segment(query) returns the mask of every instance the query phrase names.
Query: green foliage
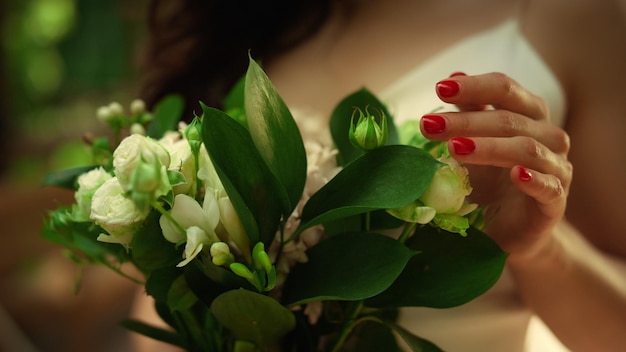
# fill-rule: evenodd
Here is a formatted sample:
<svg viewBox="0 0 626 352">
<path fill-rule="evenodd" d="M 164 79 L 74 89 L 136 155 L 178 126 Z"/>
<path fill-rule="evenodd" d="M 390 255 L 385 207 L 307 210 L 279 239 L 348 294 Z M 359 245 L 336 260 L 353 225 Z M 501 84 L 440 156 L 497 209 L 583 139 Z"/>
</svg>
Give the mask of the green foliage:
<svg viewBox="0 0 626 352">
<path fill-rule="evenodd" d="M 400 273 L 410 258 L 416 253 L 394 239 L 377 234 L 369 233 L 344 233 L 330 238 L 321 242 L 307 251 L 308 262 L 296 266 L 288 277 L 283 290 L 283 303 L 289 306 L 293 306 L 313 301 L 332 300 L 341 300 L 350 301 L 363 300 L 381 293 L 389 287 Z"/>
<path fill-rule="evenodd" d="M 155 105 L 154 114 L 154 118 L 147 131 L 147 135 L 156 139 L 160 138 L 168 131 L 172 131 L 177 130 L 177 124 L 182 119 L 182 115 L 184 108 L 184 101 L 181 95 L 172 94 L 165 97 Z"/>
<path fill-rule="evenodd" d="M 233 333 L 236 339 L 250 341 L 261 347 L 267 347 L 278 344 L 281 338 L 295 328 L 295 318 L 290 310 L 273 299 L 264 295 L 243 289 L 239 289 L 226 292 L 215 299 L 211 306 L 211 310 L 219 322 Z"/>
<path fill-rule="evenodd" d="M 443 352 L 440 348 L 431 342 L 423 338 L 416 336 L 407 330 L 393 322 L 385 321 L 384 323 L 400 336 L 413 352 Z"/>
<path fill-rule="evenodd" d="M 374 210 L 400 207 L 413 201 L 419 197 L 427 187 L 440 164 L 424 151 L 409 146 L 395 145 L 375 149 L 361 156 L 346 166 L 343 170 L 312 196 L 305 206 L 302 216 L 302 229 L 318 224 Z"/>
<path fill-rule="evenodd" d="M 285 224 L 301 199 L 306 181 L 307 161 L 302 138 L 289 110 L 259 65 L 250 58 L 249 70 L 227 98 L 224 111 L 201 104 L 202 114 L 199 132 L 194 125 L 185 134 L 193 152 L 197 175 L 201 138 L 223 187 L 210 200 L 229 199 L 253 248 L 252 255 L 242 248 L 229 254 L 235 261 L 220 266 L 212 263 L 209 248 L 216 239 L 200 243 L 202 251 L 183 267 L 176 267 L 188 250 L 185 236 L 176 244 L 165 239 L 159 220 L 174 204 L 174 193 L 160 197 L 127 248 L 96 241 L 103 230 L 94 223 L 74 221 L 71 209 L 60 209 L 52 213 L 44 229 L 44 237 L 68 248 L 88 259 L 115 268 L 118 263 L 131 262 L 145 275 L 145 291 L 155 299 L 157 312 L 174 330 L 162 330 L 141 322 L 129 320 L 121 323 L 129 329 L 192 351 L 253 351 L 275 348 L 281 344 L 294 350 L 315 351 L 321 341 L 326 341 L 329 351 L 339 351 L 347 343 L 361 351 L 399 351 L 394 334 L 401 337 L 412 351 L 438 352 L 437 346 L 395 324 L 395 315 L 389 314 L 404 306 L 451 307 L 466 303 L 482 294 L 494 284 L 502 272 L 507 255 L 483 232 L 470 227 L 467 238 L 438 229 L 435 222 L 416 228 L 388 215 L 386 210 L 402 207 L 417 200 L 431 184 L 434 174 L 443 164 L 417 145 L 398 145 L 398 130 L 385 106 L 365 88 L 349 95 L 334 109 L 330 127 L 339 155 L 340 172 L 307 200 L 300 215 L 300 223 L 289 238 L 285 238 Z M 349 142 L 350 120 L 355 109 L 378 109 L 388 117 L 388 144 L 363 152 Z M 306 261 L 300 260 L 284 278 L 276 263 L 300 234 L 318 224 L 326 228 L 326 237 L 306 251 Z M 147 134 L 156 140 L 176 127 L 184 107 L 180 96 L 168 96 L 157 105 Z M 74 188 L 77 177 L 92 167 L 50 174 L 44 184 Z M 323 312 L 317 325 L 309 323 L 304 313 L 290 310 L 309 303 L 321 303 Z M 168 179 L 173 186 L 187 181 L 182 170 L 168 170 Z M 199 187 L 186 195 L 202 204 L 204 194 Z M 382 235 L 379 230 L 392 228 L 404 232 L 398 237 Z M 279 250 L 273 263 L 270 258 L 271 248 Z M 190 231 L 178 224 L 177 230 L 184 235 Z M 222 223 L 214 230 L 221 233 L 226 226 Z M 282 291 L 276 293 L 275 283 Z"/>
<path fill-rule="evenodd" d="M 58 187 L 72 190 L 76 190 L 76 184 L 77 179 L 80 175 L 89 171 L 97 167 L 98 166 L 86 166 L 84 167 L 79 167 L 51 172 L 47 174 L 44 178 L 41 183 L 42 186 L 47 186 Z"/>
<path fill-rule="evenodd" d="M 301 198 L 306 178 L 306 155 L 301 135 L 295 122 L 289 110 L 267 76 L 251 57 L 246 77 L 244 93 L 244 99 L 246 115 L 251 137 L 257 150 L 278 181 L 280 198 L 286 197 L 285 201 L 283 215 L 288 216 Z"/>
<path fill-rule="evenodd" d="M 402 273 L 388 290 L 380 295 L 368 301 L 369 305 L 380 307 L 423 306 L 438 308 L 446 308 L 460 305 L 468 302 L 485 292 L 497 281 L 503 269 L 507 255 L 485 234 L 470 227 L 467 238 L 426 225 L 420 229 L 406 244 L 410 247 L 421 252 L 411 259 Z"/>
<path fill-rule="evenodd" d="M 150 272 L 157 269 L 165 268 L 175 266 L 180 260 L 182 251 L 178 250 L 173 250 L 173 244 L 167 241 L 161 233 L 159 222 L 160 214 L 154 210 L 145 221 L 143 226 L 134 236 L 131 244 L 133 261 L 138 268 L 145 272 Z"/>
<path fill-rule="evenodd" d="M 131 319 L 121 321 L 120 324 L 121 326 L 131 331 L 141 334 L 150 338 L 183 348 L 187 347 L 184 342 L 180 335 L 175 332 L 170 331 L 162 329 L 140 321 Z"/>
<path fill-rule="evenodd" d="M 351 119 L 356 108 L 364 109 L 367 107 L 381 111 L 387 118 L 388 130 L 387 145 L 393 145 L 399 142 L 397 129 L 393 121 L 392 114 L 390 114 L 385 105 L 381 102 L 366 88 L 362 88 L 346 97 L 340 101 L 331 114 L 330 127 L 331 135 L 339 152 L 338 161 L 338 165 L 346 165 L 364 153 L 362 150 L 354 146 L 348 138 L 351 125 Z"/>
<path fill-rule="evenodd" d="M 278 181 L 274 176 L 259 154 L 247 130 L 242 126 L 223 112 L 203 105 L 203 113 L 202 134 L 205 145 L 218 174 L 245 228 L 251 243 L 261 241 L 267 244 L 272 240 L 280 219 L 285 210 L 283 206 L 288 200 L 284 198 L 285 194 L 280 192 Z"/>
</svg>

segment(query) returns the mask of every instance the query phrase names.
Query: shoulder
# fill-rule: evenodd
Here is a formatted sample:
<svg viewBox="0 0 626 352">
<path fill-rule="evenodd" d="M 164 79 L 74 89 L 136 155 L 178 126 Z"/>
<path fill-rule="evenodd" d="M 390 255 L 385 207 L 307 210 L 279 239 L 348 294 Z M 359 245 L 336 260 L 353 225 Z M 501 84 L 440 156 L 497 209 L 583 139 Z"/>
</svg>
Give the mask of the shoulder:
<svg viewBox="0 0 626 352">
<path fill-rule="evenodd" d="M 616 147 L 623 144 L 623 133 L 626 129 L 626 118 L 621 118 L 626 110 L 622 81 L 626 75 L 626 0 L 527 0 L 521 21 L 523 33 L 556 74 L 566 91 L 567 117 L 565 128 L 572 142 L 568 158 L 574 166 L 575 174 L 569 193 L 567 213 L 568 219 L 585 234 L 590 241 L 601 249 L 626 257 L 626 225 L 618 220 L 621 212 L 626 206 L 626 187 L 621 186 L 626 176 L 626 164 L 618 162 L 624 158 L 623 148 Z M 589 204 L 593 204 L 593 213 L 589 209 Z"/>
<path fill-rule="evenodd" d="M 626 74 L 626 0 L 526 0 L 521 20 L 524 33 L 561 79 L 567 90 L 577 90 L 576 82 L 588 84 L 605 80 L 620 74 Z"/>
</svg>

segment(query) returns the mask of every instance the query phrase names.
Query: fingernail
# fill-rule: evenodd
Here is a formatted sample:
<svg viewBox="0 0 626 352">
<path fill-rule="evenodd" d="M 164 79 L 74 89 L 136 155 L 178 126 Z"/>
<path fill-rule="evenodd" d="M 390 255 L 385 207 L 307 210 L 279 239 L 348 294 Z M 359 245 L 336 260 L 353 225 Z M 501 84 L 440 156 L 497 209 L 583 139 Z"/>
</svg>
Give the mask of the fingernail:
<svg viewBox="0 0 626 352">
<path fill-rule="evenodd" d="M 533 176 L 531 172 L 526 169 L 522 167 L 519 167 L 519 172 L 518 176 L 521 181 L 528 181 L 532 180 Z"/>
<path fill-rule="evenodd" d="M 439 82 L 436 85 L 436 89 L 438 93 L 441 97 L 448 98 L 452 97 L 458 94 L 460 88 L 459 83 L 453 80 L 444 80 Z"/>
<path fill-rule="evenodd" d="M 445 130 L 446 125 L 446 121 L 442 116 L 438 115 L 424 115 L 422 118 L 422 123 L 423 127 L 426 132 L 434 134 L 441 133 Z"/>
<path fill-rule="evenodd" d="M 451 139 L 451 140 L 453 147 L 455 153 L 461 155 L 466 155 L 472 153 L 475 149 L 475 145 L 474 141 L 468 138 L 462 137 L 455 137 Z"/>
<path fill-rule="evenodd" d="M 463 72 L 458 71 L 453 73 L 448 77 L 466 76 L 468 75 Z"/>
</svg>

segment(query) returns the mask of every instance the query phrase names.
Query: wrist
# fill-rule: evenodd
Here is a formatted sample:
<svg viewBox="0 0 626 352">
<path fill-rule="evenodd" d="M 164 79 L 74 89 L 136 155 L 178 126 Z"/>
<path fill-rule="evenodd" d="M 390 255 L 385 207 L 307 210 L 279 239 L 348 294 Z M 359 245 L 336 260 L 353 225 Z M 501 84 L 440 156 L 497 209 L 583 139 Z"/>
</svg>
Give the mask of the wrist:
<svg viewBox="0 0 626 352">
<path fill-rule="evenodd" d="M 545 236 L 544 240 L 527 250 L 523 251 L 510 253 L 507 262 L 512 271 L 516 272 L 520 271 L 527 272 L 542 270 L 551 270 L 556 266 L 561 267 L 565 267 L 569 261 L 567 251 L 561 239 L 563 237 L 560 224 L 558 224 L 549 235 Z"/>
</svg>

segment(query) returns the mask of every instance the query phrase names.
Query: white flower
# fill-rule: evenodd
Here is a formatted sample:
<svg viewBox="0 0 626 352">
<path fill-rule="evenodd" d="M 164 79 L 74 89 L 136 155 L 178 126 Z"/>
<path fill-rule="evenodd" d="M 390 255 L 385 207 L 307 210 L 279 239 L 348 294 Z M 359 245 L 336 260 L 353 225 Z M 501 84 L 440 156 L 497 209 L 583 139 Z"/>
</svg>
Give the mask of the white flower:
<svg viewBox="0 0 626 352">
<path fill-rule="evenodd" d="M 469 221 L 464 216 L 476 209 L 478 205 L 467 203 L 466 198 L 472 192 L 467 169 L 450 157 L 442 156 L 438 160 L 446 164 L 437 170 L 429 186 L 419 199 L 403 207 L 386 210 L 390 214 L 405 221 L 422 224 L 432 223 L 436 226 L 448 231 L 466 235 L 466 231 L 469 226 Z"/>
<path fill-rule="evenodd" d="M 77 221 L 88 221 L 91 210 L 91 204 L 93 196 L 97 189 L 108 180 L 113 177 L 101 167 L 98 167 L 87 172 L 79 176 L 77 180 L 78 185 L 78 189 L 75 194 L 76 206 L 72 214 Z"/>
<path fill-rule="evenodd" d="M 199 168 L 197 174 L 198 179 L 202 182 L 207 193 L 212 192 L 218 204 L 220 215 L 220 226 L 217 231 L 224 230 L 218 234 L 224 240 L 230 239 L 234 243 L 237 248 L 247 259 L 251 259 L 249 239 L 241 221 L 232 204 L 232 203 L 221 182 L 205 147 L 202 145 L 199 152 L 198 160 Z"/>
<path fill-rule="evenodd" d="M 185 260 L 178 264 L 180 266 L 186 264 L 198 254 L 205 245 L 210 246 L 212 243 L 220 241 L 215 231 L 219 221 L 220 215 L 217 201 L 213 192 L 207 191 L 204 200 L 202 207 L 194 198 L 184 194 L 179 194 L 175 196 L 173 208 L 169 211 L 169 216 L 162 215 L 159 220 L 163 235 L 167 240 L 173 243 L 178 243 L 182 241 L 186 241 L 185 253 L 184 254 Z M 174 224 L 169 217 L 170 217 L 176 222 Z"/>
<path fill-rule="evenodd" d="M 167 173 L 167 168 L 170 164 L 170 156 L 166 149 L 156 141 L 148 137 L 138 134 L 133 134 L 123 140 L 113 153 L 113 165 L 115 174 L 124 190 L 140 209 L 147 210 L 152 202 L 160 197 L 169 193 L 172 188 Z"/>
<path fill-rule="evenodd" d="M 439 214 L 455 214 L 463 207 L 466 197 L 471 194 L 472 190 L 467 169 L 461 165 L 453 158 L 443 156 L 438 160 L 446 164 L 437 170 L 429 186 L 419 199 L 424 205 L 434 209 Z"/>
<path fill-rule="evenodd" d="M 109 233 L 98 236 L 99 241 L 111 243 L 119 243 L 128 246 L 130 243 L 134 234 L 146 217 L 147 213 L 139 210 L 131 199 L 127 198 L 117 178 L 113 177 L 102 184 L 95 192 L 92 199 L 90 217 L 93 221 Z"/>
<path fill-rule="evenodd" d="M 144 163 L 150 165 L 163 165 L 167 167 L 170 165 L 170 156 L 166 149 L 156 141 L 148 137 L 138 134 L 134 134 L 125 138 L 119 145 L 113 153 L 113 164 L 115 175 L 125 191 L 131 190 L 133 174 L 140 164 Z"/>
<path fill-rule="evenodd" d="M 217 200 L 220 214 L 220 223 L 225 231 L 226 232 L 219 237 L 230 239 L 244 256 L 246 259 L 250 259 L 250 244 L 249 239 L 241 221 L 225 190 L 223 188 L 214 192 Z"/>
<path fill-rule="evenodd" d="M 176 265 L 177 267 L 181 267 L 186 265 L 200 253 L 205 246 L 209 246 L 215 242 L 215 238 L 211 236 L 207 235 L 205 231 L 200 228 L 195 226 L 190 226 L 186 231 L 186 236 L 187 240 L 185 248 L 185 259 Z"/>
<path fill-rule="evenodd" d="M 202 145 L 199 152 L 198 161 L 198 170 L 197 177 L 202 181 L 204 186 L 219 190 L 223 189 L 223 186 L 219 178 L 212 162 L 206 149 L 204 145 Z"/>
<path fill-rule="evenodd" d="M 167 132 L 162 139 L 159 140 L 160 144 L 167 150 L 170 156 L 170 162 L 167 169 L 181 172 L 185 178 L 185 183 L 173 187 L 175 194 L 188 193 L 191 187 L 196 184 L 196 165 L 192 151 L 188 141 L 182 136 L 180 132 Z"/>
<path fill-rule="evenodd" d="M 307 175 L 303 194 L 299 202 L 285 224 L 284 231 L 285 238 L 290 237 L 300 224 L 302 209 L 310 197 L 322 187 L 339 172 L 341 168 L 337 166 L 336 159 L 337 151 L 320 141 L 312 140 L 305 140 L 305 146 L 307 161 Z M 268 253 L 270 257 L 273 261 L 278 257 L 278 262 L 276 263 L 277 279 L 277 285 L 281 285 L 293 266 L 297 263 L 304 263 L 308 261 L 306 250 L 317 244 L 324 236 L 323 226 L 319 225 L 307 229 L 301 233 L 298 237 L 282 246 L 282 253 L 278 256 L 278 250 L 281 246 L 280 233 L 277 233 L 275 239 L 271 244 Z"/>
</svg>

